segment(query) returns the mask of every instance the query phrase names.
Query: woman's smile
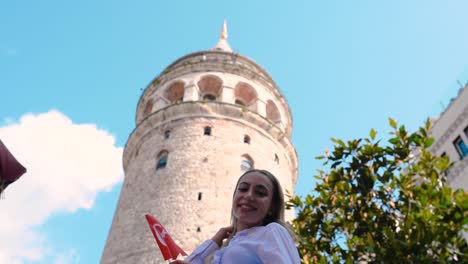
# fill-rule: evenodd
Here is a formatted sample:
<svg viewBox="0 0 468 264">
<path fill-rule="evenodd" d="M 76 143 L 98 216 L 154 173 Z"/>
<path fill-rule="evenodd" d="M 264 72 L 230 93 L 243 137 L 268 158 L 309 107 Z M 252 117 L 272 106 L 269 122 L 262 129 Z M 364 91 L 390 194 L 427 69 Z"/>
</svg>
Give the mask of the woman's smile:
<svg viewBox="0 0 468 264">
<path fill-rule="evenodd" d="M 238 230 L 249 228 L 254 226 L 261 225 L 269 212 L 271 207 L 273 185 L 267 177 L 258 172 L 254 172 L 246 174 L 242 177 L 238 185 L 233 198 L 234 212 L 233 212 L 238 221 Z"/>
</svg>

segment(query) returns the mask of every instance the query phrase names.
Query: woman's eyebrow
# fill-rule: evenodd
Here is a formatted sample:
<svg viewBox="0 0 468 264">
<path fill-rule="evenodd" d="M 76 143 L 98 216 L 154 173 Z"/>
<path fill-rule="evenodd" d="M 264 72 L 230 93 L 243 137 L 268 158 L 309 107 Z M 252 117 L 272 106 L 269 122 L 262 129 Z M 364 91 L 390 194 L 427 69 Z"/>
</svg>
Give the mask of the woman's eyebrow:
<svg viewBox="0 0 468 264">
<path fill-rule="evenodd" d="M 264 190 L 268 192 L 269 190 L 266 186 L 262 185 L 256 185 L 255 188 L 258 189 Z"/>
</svg>

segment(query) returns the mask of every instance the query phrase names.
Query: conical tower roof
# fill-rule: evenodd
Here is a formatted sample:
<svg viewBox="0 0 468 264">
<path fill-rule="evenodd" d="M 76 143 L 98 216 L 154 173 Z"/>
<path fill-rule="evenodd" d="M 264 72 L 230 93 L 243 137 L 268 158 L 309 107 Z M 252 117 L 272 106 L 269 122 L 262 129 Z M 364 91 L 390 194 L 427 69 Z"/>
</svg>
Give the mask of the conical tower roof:
<svg viewBox="0 0 468 264">
<path fill-rule="evenodd" d="M 225 19 L 222 28 L 222 30 L 220 35 L 220 39 L 216 45 L 211 49 L 215 51 L 220 51 L 233 52 L 233 50 L 232 49 L 227 41 L 228 35 L 227 28 L 227 24 Z"/>
</svg>

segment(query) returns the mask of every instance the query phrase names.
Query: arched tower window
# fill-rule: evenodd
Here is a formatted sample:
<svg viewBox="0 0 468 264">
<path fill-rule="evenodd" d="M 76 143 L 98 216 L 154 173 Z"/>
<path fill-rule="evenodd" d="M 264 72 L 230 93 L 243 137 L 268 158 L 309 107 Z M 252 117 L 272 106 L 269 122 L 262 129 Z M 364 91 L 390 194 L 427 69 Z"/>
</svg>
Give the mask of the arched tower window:
<svg viewBox="0 0 468 264">
<path fill-rule="evenodd" d="M 216 101 L 217 97 L 217 96 L 207 93 L 209 94 L 204 94 L 202 98 L 205 101 Z"/>
<path fill-rule="evenodd" d="M 239 82 L 235 87 L 234 91 L 235 101 L 236 104 L 244 106 L 249 107 L 255 103 L 256 103 L 257 99 L 257 93 L 253 87 L 248 84 L 243 82 Z"/>
<path fill-rule="evenodd" d="M 222 84 L 223 84 L 222 80 L 218 77 L 214 75 L 205 75 L 199 80 L 197 84 L 199 88 L 201 95 L 202 100 L 213 101 L 217 100 L 221 94 L 222 90 Z"/>
<path fill-rule="evenodd" d="M 167 88 L 164 93 L 164 97 L 171 103 L 175 103 L 182 102 L 183 100 L 184 95 L 185 83 L 181 81 L 176 81 Z"/>
<path fill-rule="evenodd" d="M 275 123 L 277 123 L 281 121 L 281 116 L 279 111 L 276 105 L 272 100 L 268 100 L 266 106 L 266 111 L 267 119 Z"/>
<path fill-rule="evenodd" d="M 166 150 L 162 150 L 158 155 L 158 160 L 156 166 L 156 170 L 162 169 L 166 167 L 167 166 L 168 156 L 168 151 Z"/>
<path fill-rule="evenodd" d="M 238 99 L 236 99 L 235 102 L 235 104 L 243 106 L 247 106 L 246 105 L 242 100 Z"/>
<path fill-rule="evenodd" d="M 152 112 L 153 106 L 153 101 L 152 99 L 148 99 L 150 100 L 146 102 L 144 110 L 143 115 L 146 116 Z"/>
<path fill-rule="evenodd" d="M 249 144 L 250 144 L 251 139 L 250 138 L 248 135 L 244 135 L 244 143 Z"/>
<path fill-rule="evenodd" d="M 240 170 L 241 174 L 242 174 L 249 170 L 254 169 L 254 164 L 253 160 L 248 154 L 244 154 L 241 159 L 241 163 Z"/>
</svg>

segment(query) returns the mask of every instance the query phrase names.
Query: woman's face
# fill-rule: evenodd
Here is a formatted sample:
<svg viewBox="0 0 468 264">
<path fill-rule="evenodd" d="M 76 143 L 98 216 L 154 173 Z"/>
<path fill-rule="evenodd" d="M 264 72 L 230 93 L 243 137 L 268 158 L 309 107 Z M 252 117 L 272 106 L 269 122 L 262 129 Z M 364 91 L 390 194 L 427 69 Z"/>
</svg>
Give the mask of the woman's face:
<svg viewBox="0 0 468 264">
<path fill-rule="evenodd" d="M 234 216 L 237 220 L 237 229 L 238 231 L 262 224 L 270 210 L 273 192 L 273 186 L 271 181 L 264 175 L 259 172 L 254 171 L 246 174 L 241 178 L 234 193 L 233 202 L 233 212 Z"/>
</svg>

